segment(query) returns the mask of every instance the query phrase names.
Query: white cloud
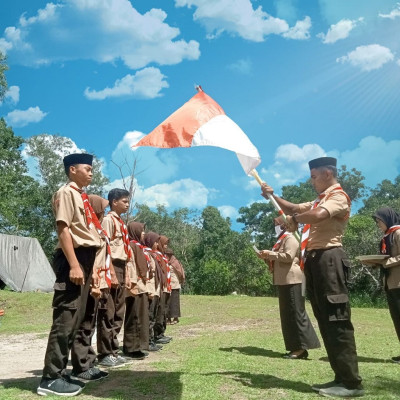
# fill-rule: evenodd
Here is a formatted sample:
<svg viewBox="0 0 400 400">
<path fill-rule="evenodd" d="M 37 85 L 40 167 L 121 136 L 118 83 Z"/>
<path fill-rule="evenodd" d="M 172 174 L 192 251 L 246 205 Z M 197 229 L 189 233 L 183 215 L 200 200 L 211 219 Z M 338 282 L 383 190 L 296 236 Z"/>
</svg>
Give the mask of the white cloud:
<svg viewBox="0 0 400 400">
<path fill-rule="evenodd" d="M 8 124 L 14 127 L 23 127 L 31 123 L 36 123 L 41 121 L 48 113 L 41 111 L 37 105 L 36 107 L 31 107 L 26 110 L 16 110 L 9 112 L 5 118 Z"/>
<path fill-rule="evenodd" d="M 277 182 L 280 186 L 284 185 L 293 184 L 297 181 L 302 179 L 308 177 L 309 173 L 308 161 L 315 158 L 321 157 L 326 155 L 326 152 L 317 144 L 308 144 L 301 147 L 294 144 L 286 144 L 278 147 L 275 153 L 275 162 L 266 170 L 264 167 L 261 171 L 262 175 L 266 177 L 266 181 L 272 183 Z"/>
<path fill-rule="evenodd" d="M 208 37 L 213 38 L 218 36 L 224 32 L 239 36 L 247 40 L 258 42 L 264 41 L 266 36 L 272 34 L 281 35 L 286 33 L 288 38 L 297 39 L 304 39 L 308 34 L 305 30 L 310 17 L 306 17 L 300 24 L 296 23 L 295 27 L 290 30 L 288 23 L 283 19 L 274 17 L 263 11 L 262 6 L 254 9 L 250 0 L 236 0 L 233 7 L 231 0 L 175 0 L 176 7 L 196 7 L 193 18 L 205 26 L 208 33 Z"/>
<path fill-rule="evenodd" d="M 294 27 L 290 28 L 287 32 L 283 33 L 283 37 L 290 39 L 304 40 L 310 38 L 310 34 L 309 32 L 312 25 L 311 23 L 311 19 L 308 15 L 303 19 L 305 20 L 297 21 Z"/>
<path fill-rule="evenodd" d="M 374 136 L 367 136 L 361 140 L 356 148 L 342 152 L 338 155 L 339 165 L 345 165 L 349 168 L 355 168 L 361 171 L 365 177 L 367 185 L 374 187 L 384 179 L 388 179 L 393 180 L 400 172 L 400 140 L 394 140 L 386 142 L 383 138 Z"/>
<path fill-rule="evenodd" d="M 231 220 L 235 220 L 237 219 L 239 215 L 238 211 L 235 207 L 228 205 L 225 205 L 217 207 L 221 214 L 224 218 L 228 218 L 228 216 Z"/>
<path fill-rule="evenodd" d="M 395 8 L 388 14 L 383 14 L 379 13 L 379 16 L 383 18 L 394 19 L 397 17 L 400 17 L 400 3 L 397 3 L 397 8 Z"/>
<path fill-rule="evenodd" d="M 148 67 L 136 72 L 134 75 L 129 74 L 121 79 L 116 80 L 112 88 L 108 87 L 102 90 L 98 91 L 87 88 L 85 89 L 84 93 L 87 98 L 91 100 L 103 100 L 112 97 L 130 97 L 150 99 L 161 96 L 160 92 L 163 88 L 167 88 L 169 87 L 168 83 L 164 80 L 165 77 L 158 68 Z"/>
<path fill-rule="evenodd" d="M 227 68 L 245 75 L 251 74 L 250 73 L 252 69 L 252 64 L 251 60 L 247 59 L 240 59 L 235 62 L 227 66 Z"/>
<path fill-rule="evenodd" d="M 316 36 L 321 38 L 323 43 L 327 44 L 334 43 L 339 40 L 347 38 L 352 30 L 357 26 L 358 22 L 363 21 L 363 18 L 360 18 L 356 20 L 342 19 L 336 24 L 331 25 L 327 33 L 326 34 L 320 33 Z"/>
<path fill-rule="evenodd" d="M 394 59 L 394 55 L 389 48 L 376 44 L 371 44 L 373 45 L 359 46 L 354 50 L 350 52 L 345 56 L 336 59 L 336 62 L 349 63 L 354 66 L 360 68 L 364 71 L 369 71 L 381 68 L 384 64 Z"/>
<path fill-rule="evenodd" d="M 5 102 L 15 105 L 19 102 L 19 96 L 20 98 L 19 92 L 20 94 L 20 88 L 17 86 L 10 86 L 6 92 L 4 98 Z M 2 104 L 1 100 L 0 102 L 0 106 Z"/>
<path fill-rule="evenodd" d="M 34 65 L 80 59 L 90 59 L 99 62 L 113 62 L 121 59 L 126 66 L 132 69 L 140 69 L 151 63 L 157 63 L 161 65 L 171 65 L 179 63 L 185 59 L 193 60 L 200 58 L 199 42 L 193 40 L 187 41 L 178 38 L 181 30 L 166 23 L 167 14 L 162 9 L 153 9 L 141 15 L 132 5 L 129 0 L 109 0 L 105 1 L 85 0 L 62 0 L 56 5 L 49 3 L 34 16 L 27 18 L 23 14 L 16 26 L 7 27 L 0 41 L 0 48 L 13 55 L 13 61 L 26 65 Z"/>
<path fill-rule="evenodd" d="M 122 169 L 124 175 L 129 175 L 136 160 L 136 172 L 139 173 L 138 178 L 146 182 L 146 186 L 162 181 L 170 180 L 171 178 L 175 177 L 179 169 L 179 158 L 173 155 L 173 149 L 165 149 L 161 150 L 157 148 L 149 147 L 132 148 L 131 146 L 139 141 L 145 134 L 138 131 L 130 131 L 125 134 L 123 138 L 118 144 L 112 154 L 111 158 L 113 162 L 110 166 L 108 173 L 109 176 L 115 176 L 115 164 L 119 165 Z"/>
</svg>

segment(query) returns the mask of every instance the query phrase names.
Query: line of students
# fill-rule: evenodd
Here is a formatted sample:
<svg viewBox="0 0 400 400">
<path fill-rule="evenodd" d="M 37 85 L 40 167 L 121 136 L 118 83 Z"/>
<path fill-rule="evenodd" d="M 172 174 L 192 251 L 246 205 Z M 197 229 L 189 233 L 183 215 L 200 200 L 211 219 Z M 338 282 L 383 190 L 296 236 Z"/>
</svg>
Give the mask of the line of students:
<svg viewBox="0 0 400 400">
<path fill-rule="evenodd" d="M 168 250 L 170 257 L 166 255 L 168 238 L 153 232 L 145 233 L 145 224 L 133 221 L 126 226 L 121 217 L 129 208 L 129 192 L 123 189 L 111 189 L 107 200 L 95 195 L 87 195 L 82 189 L 90 184 L 92 176 L 92 156 L 88 154 L 72 154 L 65 157 L 63 161 L 69 182 L 54 194 L 52 202 L 57 226 L 58 243 L 53 264 L 56 276 L 53 303 L 53 322 L 49 336 L 42 378 L 37 390 L 38 395 L 76 396 L 84 389 L 84 381 L 95 381 L 108 377 L 108 372 L 99 369 L 96 365 L 107 367 L 115 367 L 147 357 L 150 351 L 158 351 L 173 338 L 164 335 L 167 323 L 167 307 L 171 290 L 171 273 L 170 260 L 172 251 Z M 91 345 L 92 337 L 97 326 L 97 354 Z M 122 355 L 117 337 L 124 325 Z M 73 372 L 69 376 L 66 370 L 70 351 Z M 177 268 L 179 277 L 184 277 L 183 268 L 174 261 L 181 268 Z M 108 204 L 111 210 L 104 218 L 104 211 Z"/>
</svg>

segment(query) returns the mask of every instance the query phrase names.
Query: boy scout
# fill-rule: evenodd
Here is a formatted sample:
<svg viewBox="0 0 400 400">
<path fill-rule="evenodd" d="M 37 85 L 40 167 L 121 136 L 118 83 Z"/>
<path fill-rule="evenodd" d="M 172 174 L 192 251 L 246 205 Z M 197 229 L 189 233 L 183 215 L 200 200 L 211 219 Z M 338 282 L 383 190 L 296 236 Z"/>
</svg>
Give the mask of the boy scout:
<svg viewBox="0 0 400 400">
<path fill-rule="evenodd" d="M 112 272 L 112 287 L 107 298 L 100 300 L 100 304 L 98 309 L 97 328 L 97 344 L 99 365 L 110 367 L 120 366 L 128 361 L 118 354 L 119 348 L 119 343 L 117 337 L 123 325 L 125 309 L 125 288 L 130 289 L 130 281 L 128 271 L 128 262 L 132 262 L 132 252 L 129 244 L 129 240 L 126 226 L 121 217 L 121 215 L 127 212 L 129 207 L 129 192 L 124 189 L 111 189 L 108 196 L 109 204 L 111 210 L 104 218 L 102 224 L 110 239 Z"/>
<path fill-rule="evenodd" d="M 309 162 L 312 185 L 319 195 L 314 202 L 295 204 L 289 202 L 274 195 L 274 197 L 283 210 L 287 215 L 287 226 L 289 231 L 296 231 L 298 223 L 305 224 L 302 235 L 301 246 L 302 257 L 300 266 L 304 266 L 306 279 L 307 293 L 320 329 L 331 366 L 335 374 L 334 381 L 323 384 L 313 385 L 312 389 L 320 394 L 325 396 L 346 397 L 362 396 L 364 392 L 361 385 L 361 379 L 359 375 L 356 348 L 354 336 L 354 330 L 350 317 L 350 307 L 347 286 L 347 280 L 349 261 L 347 256 L 342 247 L 342 237 L 350 212 L 351 202 L 348 196 L 338 184 L 337 179 L 336 158 L 322 157 Z M 265 184 L 262 184 L 262 195 L 273 194 L 273 189 Z"/>
<path fill-rule="evenodd" d="M 88 154 L 70 154 L 64 158 L 63 162 L 69 182 L 58 190 L 53 197 L 52 202 L 57 228 L 58 242 L 53 265 L 56 276 L 53 301 L 53 321 L 48 340 L 44 363 L 43 375 L 37 391 L 38 395 L 45 395 L 52 394 L 64 396 L 73 396 L 78 394 L 82 391 L 84 384 L 67 376 L 66 371 L 69 353 L 77 330 L 84 317 L 90 288 L 93 266 L 96 253 L 101 244 L 101 239 L 92 221 L 96 216 L 92 215 L 88 205 L 87 196 L 81 189 L 90 184 L 92 177 L 92 164 L 93 156 Z"/>
</svg>

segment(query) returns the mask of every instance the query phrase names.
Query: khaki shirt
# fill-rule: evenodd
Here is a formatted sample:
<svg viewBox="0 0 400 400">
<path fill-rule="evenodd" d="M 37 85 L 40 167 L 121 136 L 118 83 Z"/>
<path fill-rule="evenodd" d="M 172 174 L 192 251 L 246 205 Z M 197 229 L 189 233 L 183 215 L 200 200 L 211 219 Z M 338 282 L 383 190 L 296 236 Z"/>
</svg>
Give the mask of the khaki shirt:
<svg viewBox="0 0 400 400">
<path fill-rule="evenodd" d="M 68 226 L 71 236 L 74 248 L 83 247 L 101 247 L 101 238 L 94 225 L 90 228 L 87 227 L 86 217 L 82 198 L 80 193 L 71 187 L 71 185 L 76 186 L 74 182 L 70 182 L 63 186 L 53 195 L 52 202 L 53 211 L 56 222 L 63 222 Z M 61 248 L 60 242 L 58 240 L 57 248 Z"/>
<path fill-rule="evenodd" d="M 177 276 L 175 273 L 174 267 L 170 264 L 169 263 L 170 268 L 171 278 L 171 289 L 180 289 L 181 287 L 181 285 Z"/>
<path fill-rule="evenodd" d="M 307 250 L 323 249 L 342 246 L 342 239 L 347 222 L 347 217 L 350 213 L 350 207 L 346 196 L 339 192 L 333 192 L 331 195 L 332 190 L 341 185 L 335 184 L 326 189 L 324 193 L 326 196 L 321 200 L 317 206 L 325 208 L 328 212 L 330 217 L 320 222 L 312 224 L 311 223 L 309 239 L 307 245 Z M 303 213 L 310 210 L 315 202 L 299 203 L 299 213 Z"/>
<path fill-rule="evenodd" d="M 102 226 L 107 233 L 110 239 L 111 254 L 112 260 L 118 260 L 127 261 L 127 255 L 125 252 L 123 237 L 121 230 L 120 223 L 118 220 L 118 215 L 114 211 L 110 211 L 104 218 L 102 222 Z"/>
<path fill-rule="evenodd" d="M 299 265 L 299 243 L 293 235 L 289 235 L 284 238 L 281 243 L 278 251 L 269 253 L 268 259 L 274 261 L 273 276 L 273 281 L 274 285 L 280 285 L 297 284 L 302 282 L 303 274 Z"/>
<path fill-rule="evenodd" d="M 101 289 L 105 289 L 109 287 L 105 278 L 105 271 L 103 270 L 105 267 L 107 254 L 105 238 L 102 241 L 102 246 L 97 250 L 96 254 L 93 268 L 94 272 L 98 275 L 99 279 L 99 288 Z"/>
<path fill-rule="evenodd" d="M 393 242 L 391 246 L 391 253 L 389 258 L 384 261 L 382 266 L 389 271 L 389 275 L 386 279 L 388 289 L 395 289 L 400 288 L 400 230 L 396 230 L 393 234 Z"/>
</svg>

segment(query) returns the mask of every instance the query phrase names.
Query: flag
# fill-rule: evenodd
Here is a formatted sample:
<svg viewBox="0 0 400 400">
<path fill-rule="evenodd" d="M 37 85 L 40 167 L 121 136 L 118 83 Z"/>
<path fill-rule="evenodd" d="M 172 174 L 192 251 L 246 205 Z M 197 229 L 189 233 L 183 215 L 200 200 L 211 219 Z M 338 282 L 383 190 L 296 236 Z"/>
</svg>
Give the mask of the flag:
<svg viewBox="0 0 400 400">
<path fill-rule="evenodd" d="M 199 87 L 199 92 L 152 131 L 132 147 L 147 146 L 162 148 L 189 147 L 200 146 L 214 146 L 226 149 L 235 152 L 246 174 L 249 174 L 261 161 L 258 151 L 246 135 L 236 123 L 226 115 L 222 107 L 209 96 Z"/>
</svg>

